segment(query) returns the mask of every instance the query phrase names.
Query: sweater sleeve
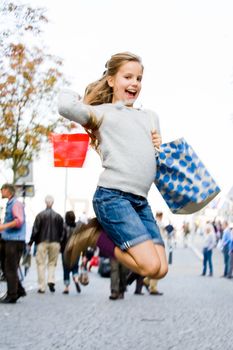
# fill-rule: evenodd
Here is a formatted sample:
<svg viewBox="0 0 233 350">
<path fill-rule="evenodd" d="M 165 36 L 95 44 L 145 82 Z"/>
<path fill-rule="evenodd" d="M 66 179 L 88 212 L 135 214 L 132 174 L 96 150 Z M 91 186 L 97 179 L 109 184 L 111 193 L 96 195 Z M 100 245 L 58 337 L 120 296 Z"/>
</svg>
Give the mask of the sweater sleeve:
<svg viewBox="0 0 233 350">
<path fill-rule="evenodd" d="M 66 89 L 67 90 L 63 90 L 59 93 L 58 100 L 58 110 L 60 115 L 71 121 L 77 122 L 78 123 L 82 125 L 86 125 L 89 121 L 90 117 L 89 106 L 84 104 L 80 100 L 80 96 L 76 92 Z"/>
<path fill-rule="evenodd" d="M 150 119 L 151 129 L 152 130 L 156 130 L 161 136 L 160 124 L 158 115 L 153 111 L 151 110 L 146 110 L 148 114 Z"/>
</svg>

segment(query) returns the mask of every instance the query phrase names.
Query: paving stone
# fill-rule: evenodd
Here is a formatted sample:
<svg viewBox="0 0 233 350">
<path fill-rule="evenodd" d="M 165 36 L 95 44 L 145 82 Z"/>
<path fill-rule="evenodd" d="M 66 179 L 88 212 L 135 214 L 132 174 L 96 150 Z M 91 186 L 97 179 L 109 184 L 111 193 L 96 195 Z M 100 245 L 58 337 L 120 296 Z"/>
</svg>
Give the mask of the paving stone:
<svg viewBox="0 0 233 350">
<path fill-rule="evenodd" d="M 81 293 L 77 294 L 73 284 L 69 295 L 63 295 L 62 271 L 59 263 L 57 274 L 56 292 L 52 294 L 48 291 L 43 295 L 37 294 L 36 281 L 36 271 L 34 266 L 25 280 L 28 291 L 27 297 L 21 298 L 16 305 L 0 305 L 0 327 L 1 331 L 0 350 L 16 350 L 50 350 L 54 349 L 71 350 L 98 350 L 102 349 L 111 350 L 123 350 L 127 349 L 140 350 L 216 350 L 221 349 L 232 350 L 232 326 L 231 322 L 233 311 L 233 281 L 220 278 L 223 263 L 221 254 L 214 250 L 214 264 L 215 272 L 213 277 L 200 277 L 202 262 L 191 248 L 185 248 L 178 246 L 173 253 L 173 263 L 170 267 L 167 277 L 159 282 L 159 290 L 164 291 L 164 296 L 151 296 L 144 290 L 145 295 L 134 295 L 134 285 L 130 286 L 123 300 L 112 301 L 108 299 L 110 290 L 110 279 L 100 277 L 95 268 L 90 274 L 90 284 L 82 289 Z"/>
</svg>

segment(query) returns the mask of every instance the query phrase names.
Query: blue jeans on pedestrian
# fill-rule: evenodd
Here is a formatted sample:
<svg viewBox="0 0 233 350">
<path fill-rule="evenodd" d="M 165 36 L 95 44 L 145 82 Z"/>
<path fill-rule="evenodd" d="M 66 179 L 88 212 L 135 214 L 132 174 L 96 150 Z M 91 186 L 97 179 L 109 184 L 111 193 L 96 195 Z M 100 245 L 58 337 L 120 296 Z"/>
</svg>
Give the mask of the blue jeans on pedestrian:
<svg viewBox="0 0 233 350">
<path fill-rule="evenodd" d="M 159 228 L 155 220 L 151 209 L 146 198 L 141 196 L 113 189 L 98 187 L 93 198 L 93 205 L 98 221 L 114 243 L 123 251 L 148 240 L 152 240 L 156 244 L 164 246 L 163 240 L 161 236 Z"/>
<path fill-rule="evenodd" d="M 64 259 L 64 254 L 62 254 L 63 273 L 63 278 L 65 286 L 69 286 L 70 284 L 70 273 L 72 273 L 72 277 L 75 278 L 77 275 L 78 277 L 79 263 L 79 257 L 77 260 L 75 264 L 71 269 L 66 266 Z"/>
<path fill-rule="evenodd" d="M 205 275 L 207 270 L 207 265 L 209 265 L 209 274 L 212 275 L 213 273 L 212 255 L 212 249 L 208 250 L 209 249 L 205 248 L 203 250 L 203 270 L 202 275 Z"/>
<path fill-rule="evenodd" d="M 224 264 L 224 274 L 223 274 L 225 278 L 227 276 L 229 271 L 230 259 L 229 250 L 227 246 L 225 246 L 224 248 L 223 246 L 223 250 Z"/>
</svg>

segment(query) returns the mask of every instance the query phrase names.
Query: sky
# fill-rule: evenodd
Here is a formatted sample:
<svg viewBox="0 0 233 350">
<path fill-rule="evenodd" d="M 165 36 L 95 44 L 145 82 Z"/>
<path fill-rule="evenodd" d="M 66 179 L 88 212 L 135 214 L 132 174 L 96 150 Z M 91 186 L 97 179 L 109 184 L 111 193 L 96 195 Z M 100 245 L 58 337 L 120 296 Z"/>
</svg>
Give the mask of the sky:
<svg viewBox="0 0 233 350">
<path fill-rule="evenodd" d="M 219 185 L 223 194 L 228 192 L 233 184 L 232 156 L 233 144 L 233 13 L 233 2 L 229 0 L 107 0 L 68 0 L 64 1 L 48 0 L 29 0 L 28 4 L 47 7 L 50 22 L 44 34 L 44 40 L 51 53 L 56 54 L 63 58 L 66 77 L 71 83 L 71 87 L 82 95 L 87 84 L 99 78 L 104 70 L 105 63 L 112 54 L 123 51 L 130 51 L 141 56 L 145 68 L 142 84 L 142 89 L 138 104 L 156 111 L 160 119 L 162 136 L 164 143 L 183 136 L 190 143 Z M 42 198 L 49 191 L 60 193 L 66 191 L 69 197 L 80 198 L 87 196 L 91 198 L 101 170 L 100 163 L 95 154 L 90 151 L 84 169 L 68 169 L 68 185 L 64 189 L 64 180 L 67 173 L 65 169 L 52 168 L 52 151 L 44 156 L 34 165 L 34 178 L 37 185 L 37 197 L 43 208 L 44 204 Z M 63 212 L 64 205 L 60 199 L 56 206 Z"/>
</svg>

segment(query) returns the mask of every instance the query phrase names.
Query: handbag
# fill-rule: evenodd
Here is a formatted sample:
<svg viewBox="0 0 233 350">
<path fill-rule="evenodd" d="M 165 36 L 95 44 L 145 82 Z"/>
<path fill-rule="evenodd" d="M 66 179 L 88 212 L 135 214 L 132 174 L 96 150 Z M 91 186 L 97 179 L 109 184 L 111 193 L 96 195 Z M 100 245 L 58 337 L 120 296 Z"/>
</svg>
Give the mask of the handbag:
<svg viewBox="0 0 233 350">
<path fill-rule="evenodd" d="M 156 154 L 157 171 L 156 173 L 154 182 L 160 193 L 173 214 L 191 214 L 196 212 L 205 207 L 220 191 L 220 189 L 212 177 L 191 146 L 186 141 L 183 137 L 170 142 L 162 144 Z"/>
<path fill-rule="evenodd" d="M 30 268 L 31 264 L 31 254 L 29 253 L 25 253 L 22 258 L 22 265 L 26 267 L 24 268 Z"/>
<path fill-rule="evenodd" d="M 78 278 L 79 282 L 84 286 L 88 285 L 89 283 L 89 278 L 87 270 L 82 266 L 81 267 L 81 272 Z"/>
</svg>

